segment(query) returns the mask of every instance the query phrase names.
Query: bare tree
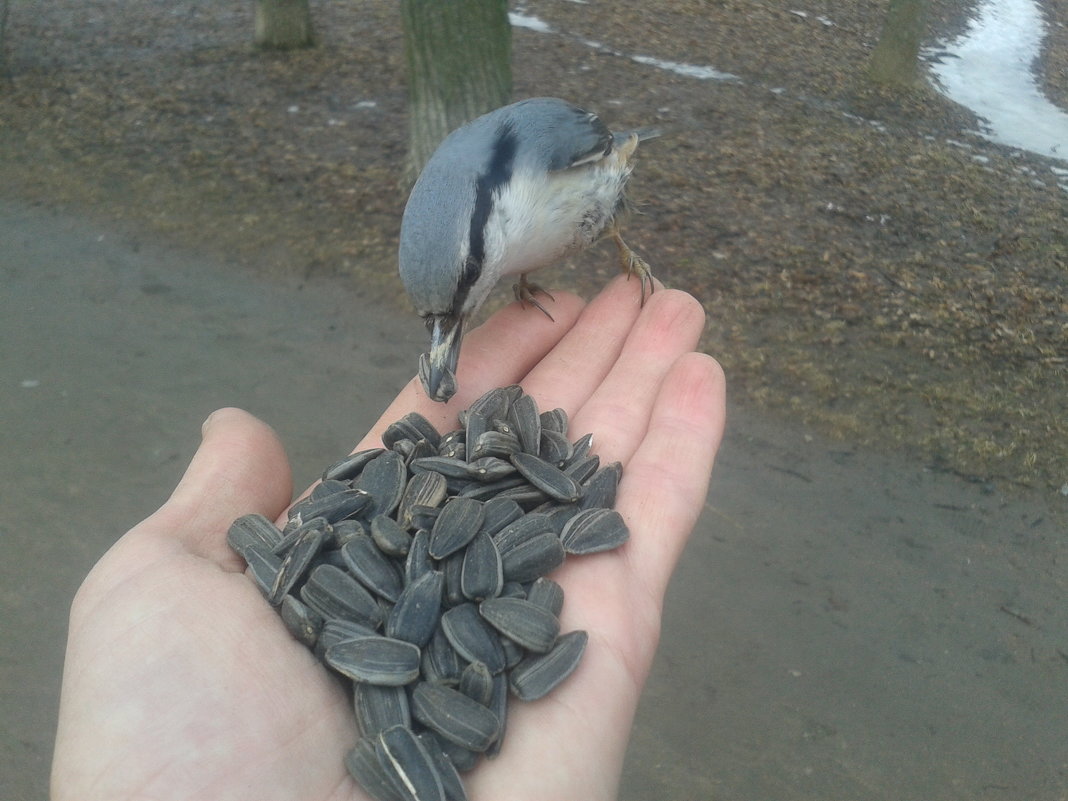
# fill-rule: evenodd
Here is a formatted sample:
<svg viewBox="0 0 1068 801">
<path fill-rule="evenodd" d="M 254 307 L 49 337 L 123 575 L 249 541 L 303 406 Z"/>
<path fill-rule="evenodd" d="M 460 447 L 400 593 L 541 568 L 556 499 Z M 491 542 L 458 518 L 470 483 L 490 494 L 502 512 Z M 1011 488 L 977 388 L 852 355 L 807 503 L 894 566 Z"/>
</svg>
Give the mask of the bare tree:
<svg viewBox="0 0 1068 801">
<path fill-rule="evenodd" d="M 506 0 L 401 0 L 409 84 L 409 176 L 414 178 L 447 133 L 472 118 L 508 102 L 511 94 L 511 32 Z"/>
<path fill-rule="evenodd" d="M 869 62 L 868 75 L 873 82 L 887 86 L 906 87 L 915 84 L 918 72 L 918 55 L 924 31 L 926 11 L 928 0 L 890 0 L 881 36 Z"/>
<path fill-rule="evenodd" d="M 262 48 L 286 50 L 312 46 L 313 42 L 312 23 L 308 0 L 255 0 L 255 45 Z"/>
</svg>

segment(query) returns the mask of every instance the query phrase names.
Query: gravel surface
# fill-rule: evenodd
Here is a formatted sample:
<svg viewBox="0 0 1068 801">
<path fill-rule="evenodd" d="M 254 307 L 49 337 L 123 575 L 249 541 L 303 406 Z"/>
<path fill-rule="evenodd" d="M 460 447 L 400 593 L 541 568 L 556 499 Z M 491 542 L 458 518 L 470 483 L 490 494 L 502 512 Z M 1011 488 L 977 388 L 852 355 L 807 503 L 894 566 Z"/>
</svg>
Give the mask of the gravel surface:
<svg viewBox="0 0 1068 801">
<path fill-rule="evenodd" d="M 899 97 L 875 93 L 863 83 L 863 67 L 880 30 L 885 2 L 659 0 L 640 4 L 530 0 L 520 10 L 549 24 L 551 34 L 517 29 L 514 36 L 515 95 L 560 95 L 598 111 L 613 126 L 661 125 L 667 135 L 644 146 L 630 187 L 639 210 L 624 230 L 664 283 L 693 292 L 710 312 L 704 347 L 726 367 L 733 396 L 859 445 L 906 452 L 933 467 L 985 482 L 1057 492 L 1068 483 L 1068 306 L 1064 299 L 1068 277 L 1067 192 L 1051 168 L 1068 166 L 997 147 L 976 136 L 973 117 L 924 87 Z M 251 49 L 251 5 L 58 0 L 45 5 L 13 0 L 6 45 L 9 79 L 0 90 L 0 179 L 10 193 L 132 224 L 285 275 L 347 274 L 369 296 L 407 310 L 395 267 L 396 236 L 404 200 L 405 102 L 401 32 L 394 2 L 313 3 L 319 45 L 302 53 L 262 54 Z M 615 270 L 614 252 L 605 244 L 538 279 L 592 294 Z M 1049 44 L 1039 63 L 1052 98 L 1064 104 L 1065 11 L 1051 7 Z M 710 67 L 738 76 L 730 81 L 702 80 L 636 61 L 634 55 Z M 934 2 L 931 40 L 961 30 L 967 3 Z"/>
</svg>

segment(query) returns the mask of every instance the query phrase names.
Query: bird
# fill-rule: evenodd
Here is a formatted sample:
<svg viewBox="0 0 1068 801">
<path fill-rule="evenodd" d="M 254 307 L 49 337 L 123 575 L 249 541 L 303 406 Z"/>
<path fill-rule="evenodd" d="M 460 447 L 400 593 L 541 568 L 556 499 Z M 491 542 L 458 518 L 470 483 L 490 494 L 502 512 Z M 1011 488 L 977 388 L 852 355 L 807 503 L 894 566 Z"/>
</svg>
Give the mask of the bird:
<svg viewBox="0 0 1068 801">
<path fill-rule="evenodd" d="M 427 161 L 410 193 L 402 217 L 398 252 L 399 272 L 408 296 L 430 332 L 430 349 L 419 357 L 419 377 L 428 398 L 446 403 L 457 391 L 456 370 L 465 329 L 501 277 L 519 276 L 513 288 L 517 301 L 529 303 L 553 319 L 537 296 L 553 297 L 525 276 L 608 235 L 617 245 L 622 271 L 639 279 L 641 304 L 653 288 L 651 267 L 622 240 L 617 219 L 626 205 L 624 190 L 638 143 L 660 133 L 650 128 L 614 134 L 597 115 L 559 98 L 539 97 L 522 100 L 486 113 L 451 132 Z"/>
</svg>

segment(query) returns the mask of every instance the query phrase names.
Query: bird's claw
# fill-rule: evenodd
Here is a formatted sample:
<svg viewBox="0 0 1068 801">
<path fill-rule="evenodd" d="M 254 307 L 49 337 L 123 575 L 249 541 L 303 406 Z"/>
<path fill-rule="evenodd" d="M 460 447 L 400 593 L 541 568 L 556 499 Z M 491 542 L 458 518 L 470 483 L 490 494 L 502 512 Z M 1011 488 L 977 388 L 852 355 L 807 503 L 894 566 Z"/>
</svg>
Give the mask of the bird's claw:
<svg viewBox="0 0 1068 801">
<path fill-rule="evenodd" d="M 546 315 L 551 321 L 555 322 L 555 320 L 546 308 L 536 299 L 535 295 L 540 293 L 548 297 L 550 301 L 555 302 L 555 298 L 546 290 L 538 285 L 528 281 L 525 274 L 521 274 L 518 283 L 513 285 L 513 290 L 516 300 L 522 305 L 529 303 Z"/>
<path fill-rule="evenodd" d="M 619 251 L 620 264 L 622 272 L 626 273 L 628 280 L 635 275 L 640 279 L 640 306 L 644 306 L 647 294 L 651 296 L 654 290 L 653 275 L 650 265 L 636 253 L 625 243 L 619 233 L 615 232 L 613 236 Z"/>
</svg>

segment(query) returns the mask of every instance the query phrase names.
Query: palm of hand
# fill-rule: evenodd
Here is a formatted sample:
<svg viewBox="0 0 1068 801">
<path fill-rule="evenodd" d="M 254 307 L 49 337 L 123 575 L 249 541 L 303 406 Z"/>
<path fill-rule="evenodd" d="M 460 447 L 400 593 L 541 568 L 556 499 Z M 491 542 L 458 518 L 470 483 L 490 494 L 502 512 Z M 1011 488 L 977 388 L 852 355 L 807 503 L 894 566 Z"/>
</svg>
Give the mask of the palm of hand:
<svg viewBox="0 0 1068 801">
<path fill-rule="evenodd" d="M 266 426 L 234 409 L 209 419 L 203 445 L 173 497 L 161 510 L 127 534 L 97 565 L 79 592 L 72 613 L 53 780 L 55 798 L 362 798 L 341 761 L 359 734 L 341 687 L 287 632 L 224 543 L 232 519 L 250 511 L 277 517 L 290 499 L 289 469 L 280 445 Z M 458 397 L 446 407 L 425 401 L 411 383 L 359 447 L 370 446 L 387 423 L 416 408 L 444 429 L 451 417 L 485 389 L 523 379 L 525 390 L 569 411 L 574 434 L 595 431 L 602 460 L 620 459 L 627 467 L 617 506 L 631 525 L 632 541 L 618 552 L 570 561 L 554 576 L 566 589 L 563 629 L 585 628 L 592 637 L 581 667 L 556 693 L 534 704 L 511 704 L 505 748 L 465 779 L 471 798 L 612 798 L 615 791 L 634 708 L 655 649 L 662 596 L 672 567 L 700 509 L 723 423 L 722 379 L 712 360 L 691 353 L 703 321 L 699 308 L 683 293 L 659 292 L 640 314 L 625 281 L 616 281 L 584 310 L 576 298 L 557 295 L 556 325 L 511 306 L 468 337 Z"/>
</svg>

